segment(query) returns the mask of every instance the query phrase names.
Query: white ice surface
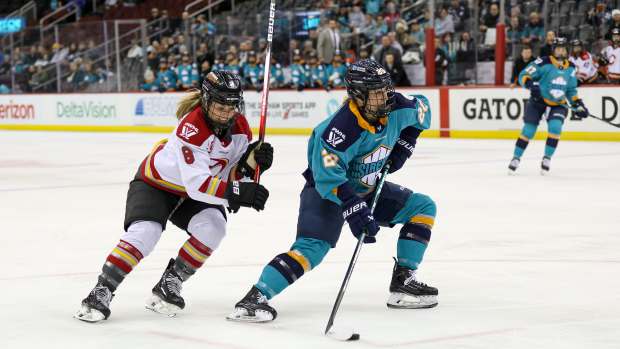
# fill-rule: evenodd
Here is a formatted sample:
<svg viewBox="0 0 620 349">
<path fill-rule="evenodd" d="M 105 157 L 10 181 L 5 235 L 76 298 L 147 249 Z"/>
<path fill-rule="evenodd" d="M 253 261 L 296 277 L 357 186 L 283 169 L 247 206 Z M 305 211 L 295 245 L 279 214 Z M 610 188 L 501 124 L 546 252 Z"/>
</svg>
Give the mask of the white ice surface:
<svg viewBox="0 0 620 349">
<path fill-rule="evenodd" d="M 321 335 L 355 243 L 346 225 L 339 243 L 319 267 L 271 301 L 280 314 L 274 323 L 249 325 L 229 322 L 223 319 L 257 279 L 264 265 L 274 256 L 287 250 L 295 236 L 299 192 L 306 163 L 306 137 L 269 137 L 276 150 L 274 167 L 264 175 L 263 183 L 272 191 L 267 208 L 261 215 L 247 209 L 229 218 L 228 235 L 203 268 L 183 288 L 187 311 L 172 319 L 144 310 L 144 303 L 170 257 L 174 257 L 187 235 L 170 224 L 155 251 L 134 270 L 116 292 L 109 321 L 92 325 L 71 318 L 92 286 L 109 251 L 115 246 L 121 233 L 128 182 L 160 134 L 119 134 L 0 132 L 0 348 L 447 348 L 620 348 L 620 143 L 560 142 L 549 177 L 541 177 L 538 172 L 544 141 L 535 141 L 527 151 L 516 177 L 506 175 L 515 141 L 420 139 L 413 159 L 388 179 L 432 196 L 438 204 L 437 222 L 420 274 L 422 280 L 440 288 L 439 307 L 425 310 L 391 310 L 385 305 L 398 229 L 381 229 L 377 244 L 364 246 L 336 323 L 353 328 L 362 335 L 358 343 L 340 343 Z"/>
</svg>

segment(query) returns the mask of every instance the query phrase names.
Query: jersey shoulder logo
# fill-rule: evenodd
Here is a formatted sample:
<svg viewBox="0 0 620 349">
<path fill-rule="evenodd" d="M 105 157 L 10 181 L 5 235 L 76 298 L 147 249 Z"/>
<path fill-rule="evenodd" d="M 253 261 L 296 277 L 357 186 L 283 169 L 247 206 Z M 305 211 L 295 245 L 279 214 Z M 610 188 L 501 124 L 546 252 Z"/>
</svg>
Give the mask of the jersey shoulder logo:
<svg viewBox="0 0 620 349">
<path fill-rule="evenodd" d="M 199 128 L 194 125 L 188 122 L 183 124 L 182 128 L 179 133 L 179 136 L 189 141 L 191 137 L 197 135 L 199 132 Z"/>
<path fill-rule="evenodd" d="M 335 147 L 336 147 L 341 143 L 346 140 L 346 135 L 335 127 L 331 127 L 333 128 L 329 131 L 329 133 L 328 137 L 326 141 L 331 145 Z"/>
</svg>

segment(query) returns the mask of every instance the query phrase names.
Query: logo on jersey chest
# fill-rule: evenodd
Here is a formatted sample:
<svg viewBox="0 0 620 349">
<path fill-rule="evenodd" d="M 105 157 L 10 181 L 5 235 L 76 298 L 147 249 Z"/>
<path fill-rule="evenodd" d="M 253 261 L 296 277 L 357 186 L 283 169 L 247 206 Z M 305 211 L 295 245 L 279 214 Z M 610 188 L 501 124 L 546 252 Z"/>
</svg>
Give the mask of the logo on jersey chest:
<svg viewBox="0 0 620 349">
<path fill-rule="evenodd" d="M 382 144 L 366 155 L 357 160 L 352 167 L 351 175 L 355 178 L 359 178 L 359 180 L 362 184 L 370 187 L 375 185 L 379 174 L 390 152 L 390 148 Z"/>
<path fill-rule="evenodd" d="M 212 173 L 212 175 L 215 175 L 221 172 L 225 169 L 229 162 L 229 160 L 225 158 L 221 159 L 215 158 L 211 158 L 210 161 L 209 167 Z"/>
<path fill-rule="evenodd" d="M 551 83 L 557 85 L 566 86 L 567 84 L 567 82 L 563 76 L 558 76 L 557 78 L 553 79 Z"/>
</svg>

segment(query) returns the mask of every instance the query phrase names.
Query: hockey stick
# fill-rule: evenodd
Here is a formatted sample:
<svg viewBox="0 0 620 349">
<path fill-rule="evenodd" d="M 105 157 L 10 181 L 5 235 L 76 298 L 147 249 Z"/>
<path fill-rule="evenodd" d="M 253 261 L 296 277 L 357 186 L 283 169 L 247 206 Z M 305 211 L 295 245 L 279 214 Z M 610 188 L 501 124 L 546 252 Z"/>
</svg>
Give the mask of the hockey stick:
<svg viewBox="0 0 620 349">
<path fill-rule="evenodd" d="M 267 35 L 267 44 L 265 58 L 263 88 L 262 90 L 261 101 L 259 135 L 259 145 L 256 147 L 259 148 L 263 142 L 265 137 L 266 120 L 267 116 L 270 75 L 270 61 L 275 19 L 275 0 L 271 0 L 269 12 L 269 17 Z M 257 163 L 256 165 L 254 182 L 259 183 L 260 179 L 260 167 Z"/>
<path fill-rule="evenodd" d="M 594 115 L 590 113 L 588 113 L 588 116 L 594 119 L 596 119 L 604 122 L 614 127 L 619 128 L 620 128 L 620 124 L 615 124 L 610 121 Z M 568 104 L 568 101 L 566 101 L 566 104 L 561 106 L 563 106 L 570 111 L 576 112 L 576 108 L 574 108 Z"/>
<path fill-rule="evenodd" d="M 336 299 L 335 303 L 333 307 L 325 330 L 325 335 L 329 336 L 335 339 L 342 340 L 358 340 L 360 336 L 352 331 L 339 331 L 333 329 L 334 321 L 337 312 L 339 308 L 359 255 L 362 246 L 367 233 L 365 230 L 359 237 L 358 241 L 353 254 L 346 273 Z M 371 206 L 371 213 L 373 213 L 377 204 L 379 196 L 388 173 L 391 164 L 388 161 L 382 170 L 380 179 L 375 191 Z"/>
</svg>

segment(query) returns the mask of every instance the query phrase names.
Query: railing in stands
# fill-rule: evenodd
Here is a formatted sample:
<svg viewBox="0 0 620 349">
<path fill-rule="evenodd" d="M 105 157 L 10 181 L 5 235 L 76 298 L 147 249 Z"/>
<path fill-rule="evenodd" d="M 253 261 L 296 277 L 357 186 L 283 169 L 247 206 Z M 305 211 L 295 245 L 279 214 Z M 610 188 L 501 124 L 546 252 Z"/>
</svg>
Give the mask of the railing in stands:
<svg viewBox="0 0 620 349">
<path fill-rule="evenodd" d="M 53 28 L 56 24 L 73 15 L 76 15 L 77 21 L 79 21 L 81 8 L 74 2 L 70 2 L 45 16 L 39 21 L 40 29 L 40 38 L 43 42 L 45 32 L 51 28 Z"/>
<path fill-rule="evenodd" d="M 189 18 L 194 17 L 208 10 L 208 15 L 209 21 L 212 17 L 212 9 L 216 6 L 224 2 L 224 0 L 196 0 L 186 5 L 185 9 L 189 14 Z M 232 0 L 232 6 L 234 10 L 234 0 Z"/>
</svg>

